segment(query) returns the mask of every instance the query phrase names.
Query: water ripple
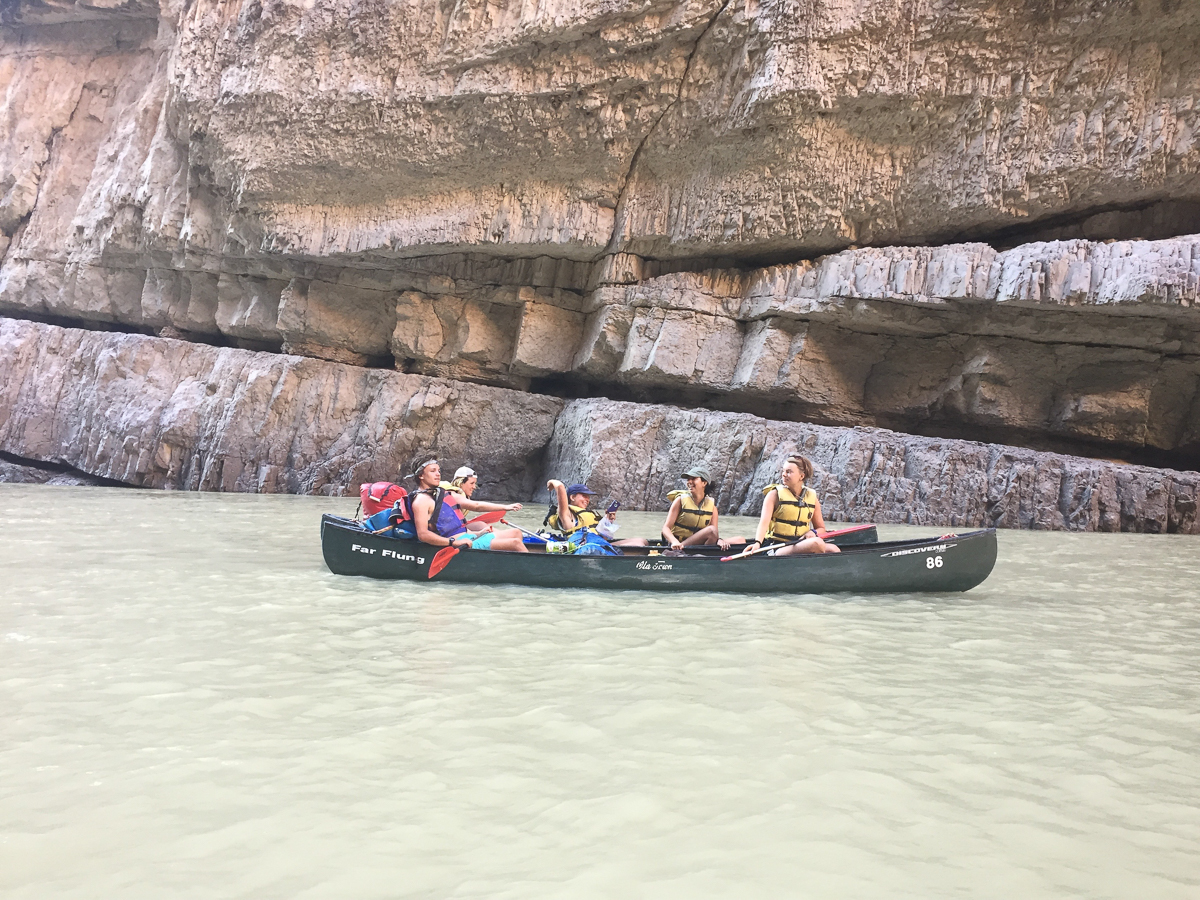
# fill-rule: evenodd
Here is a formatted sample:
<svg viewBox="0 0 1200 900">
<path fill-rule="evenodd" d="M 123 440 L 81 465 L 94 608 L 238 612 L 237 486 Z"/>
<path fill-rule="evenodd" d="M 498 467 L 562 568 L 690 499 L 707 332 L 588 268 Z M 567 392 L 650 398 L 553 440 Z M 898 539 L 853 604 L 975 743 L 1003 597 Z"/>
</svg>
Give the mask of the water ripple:
<svg viewBox="0 0 1200 900">
<path fill-rule="evenodd" d="M 0 485 L 0 635 L 0 888 L 6 897 L 513 897 L 983 897 L 1194 898 L 1200 890 L 1200 596 L 1200 558 L 1195 537 L 1005 533 L 993 578 L 965 596 L 772 597 L 396 585 L 332 576 L 321 563 L 315 525 L 322 509 L 352 510 L 345 500 L 197 495 Z M 654 531 L 655 517 L 623 514 L 626 531 Z"/>
</svg>

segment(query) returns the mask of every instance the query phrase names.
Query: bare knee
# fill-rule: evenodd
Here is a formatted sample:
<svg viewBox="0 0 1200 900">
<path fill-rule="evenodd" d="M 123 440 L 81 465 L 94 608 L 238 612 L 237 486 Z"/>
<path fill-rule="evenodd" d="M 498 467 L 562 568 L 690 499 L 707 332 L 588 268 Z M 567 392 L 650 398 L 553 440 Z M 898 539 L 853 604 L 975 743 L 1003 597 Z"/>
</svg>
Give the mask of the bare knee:
<svg viewBox="0 0 1200 900">
<path fill-rule="evenodd" d="M 682 542 L 683 546 L 688 546 L 705 545 L 715 543 L 717 539 L 717 533 L 713 526 L 709 525 L 695 532 Z"/>
</svg>

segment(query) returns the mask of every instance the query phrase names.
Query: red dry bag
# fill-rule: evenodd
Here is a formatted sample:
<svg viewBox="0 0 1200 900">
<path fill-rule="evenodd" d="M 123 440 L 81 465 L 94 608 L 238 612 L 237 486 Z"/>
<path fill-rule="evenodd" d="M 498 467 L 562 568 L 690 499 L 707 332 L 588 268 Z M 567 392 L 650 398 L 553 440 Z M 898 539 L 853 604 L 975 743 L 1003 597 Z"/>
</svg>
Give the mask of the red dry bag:
<svg viewBox="0 0 1200 900">
<path fill-rule="evenodd" d="M 377 482 L 360 485 L 360 492 L 361 503 L 364 516 L 369 516 L 381 511 L 392 508 L 396 502 L 407 496 L 407 491 L 401 486 L 388 482 Z"/>
</svg>

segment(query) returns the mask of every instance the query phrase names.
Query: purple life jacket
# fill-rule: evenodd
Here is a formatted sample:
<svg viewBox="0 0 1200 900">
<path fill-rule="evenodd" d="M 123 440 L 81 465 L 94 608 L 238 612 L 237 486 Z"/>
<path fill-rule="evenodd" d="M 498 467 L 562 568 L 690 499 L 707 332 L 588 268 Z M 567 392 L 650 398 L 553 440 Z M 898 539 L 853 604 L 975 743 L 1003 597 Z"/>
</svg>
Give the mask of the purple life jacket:
<svg viewBox="0 0 1200 900">
<path fill-rule="evenodd" d="M 434 508 L 430 517 L 430 528 L 438 534 L 444 537 L 450 538 L 466 531 L 464 519 L 457 507 L 457 499 L 455 495 L 438 487 L 432 494 L 434 501 Z"/>
</svg>

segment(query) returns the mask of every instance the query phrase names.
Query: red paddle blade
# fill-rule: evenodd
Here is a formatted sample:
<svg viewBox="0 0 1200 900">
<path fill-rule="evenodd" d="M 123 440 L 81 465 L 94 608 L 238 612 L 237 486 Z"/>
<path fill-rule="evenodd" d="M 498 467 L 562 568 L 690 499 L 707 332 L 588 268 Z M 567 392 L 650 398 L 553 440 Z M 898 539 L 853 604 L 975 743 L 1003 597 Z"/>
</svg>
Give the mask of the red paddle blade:
<svg viewBox="0 0 1200 900">
<path fill-rule="evenodd" d="M 428 573 L 428 579 L 434 578 L 449 562 L 459 551 L 461 548 L 448 546 L 436 552 L 431 562 Z"/>
<path fill-rule="evenodd" d="M 496 510 L 483 513 L 468 521 L 466 524 L 482 523 L 487 524 L 495 524 L 501 521 L 507 513 L 507 510 Z"/>
</svg>

